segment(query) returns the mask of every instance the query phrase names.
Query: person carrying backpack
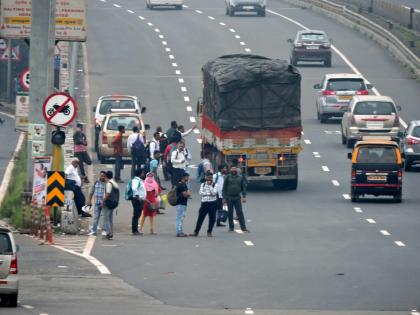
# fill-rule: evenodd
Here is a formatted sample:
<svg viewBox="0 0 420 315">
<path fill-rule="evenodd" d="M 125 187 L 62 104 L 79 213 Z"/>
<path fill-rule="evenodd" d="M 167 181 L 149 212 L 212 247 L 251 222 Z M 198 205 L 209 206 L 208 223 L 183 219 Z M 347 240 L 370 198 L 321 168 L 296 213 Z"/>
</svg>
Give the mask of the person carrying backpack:
<svg viewBox="0 0 420 315">
<path fill-rule="evenodd" d="M 186 157 L 184 147 L 185 149 L 185 145 L 183 142 L 179 142 L 177 146 L 177 149 L 172 151 L 170 160 L 172 165 L 171 177 L 172 185 L 173 186 L 174 186 L 180 181 L 182 176 L 185 172 L 186 166 Z"/>
<path fill-rule="evenodd" d="M 113 178 L 113 174 L 112 171 L 107 171 L 106 174 L 107 182 L 105 188 L 105 196 L 103 200 L 104 227 L 106 228 L 106 234 L 104 238 L 109 240 L 113 240 L 113 214 L 114 210 L 118 207 L 119 201 L 119 189 L 118 185 Z"/>
<path fill-rule="evenodd" d="M 133 133 L 128 137 L 127 142 L 127 148 L 131 155 L 132 168 L 131 169 L 131 177 L 135 177 L 135 172 L 137 169 L 141 169 L 144 164 L 145 166 L 146 158 L 146 154 L 145 150 L 144 139 L 140 132 L 138 127 L 134 126 L 132 129 Z"/>
<path fill-rule="evenodd" d="M 177 147 L 177 143 L 175 142 L 173 142 L 167 145 L 163 155 L 163 166 L 165 169 L 169 179 L 172 177 L 172 164 L 171 159 L 172 153 Z"/>
<path fill-rule="evenodd" d="M 133 213 L 131 226 L 133 235 L 143 235 L 138 229 L 139 219 L 142 213 L 142 210 L 144 206 L 146 197 L 146 192 L 144 184 L 141 177 L 143 171 L 140 169 L 136 169 L 134 176 L 130 181 L 127 186 L 126 199 L 131 201 L 133 209 Z"/>
</svg>

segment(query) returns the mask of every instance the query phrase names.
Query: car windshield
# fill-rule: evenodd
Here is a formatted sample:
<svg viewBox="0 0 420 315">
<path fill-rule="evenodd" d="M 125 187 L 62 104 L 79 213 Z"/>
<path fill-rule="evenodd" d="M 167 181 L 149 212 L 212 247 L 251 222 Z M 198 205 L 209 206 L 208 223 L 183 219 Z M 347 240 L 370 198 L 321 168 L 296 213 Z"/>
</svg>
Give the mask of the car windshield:
<svg viewBox="0 0 420 315">
<path fill-rule="evenodd" d="M 134 127 L 136 126 L 140 128 L 140 122 L 138 118 L 137 117 L 129 116 L 120 116 L 118 117 L 112 117 L 108 120 L 107 129 L 110 130 L 114 130 L 114 131 L 118 130 L 118 126 L 124 126 L 126 130 L 130 130 Z"/>
<path fill-rule="evenodd" d="M 135 106 L 134 101 L 130 100 L 103 100 L 100 105 L 99 112 L 99 113 L 103 115 L 107 114 L 110 110 L 111 109 L 135 109 Z"/>
<path fill-rule="evenodd" d="M 414 127 L 411 134 L 413 134 L 411 135 L 417 138 L 420 138 L 420 126 L 416 126 L 418 127 Z"/>
<path fill-rule="evenodd" d="M 329 79 L 327 85 L 326 89 L 328 90 L 337 91 L 355 91 L 364 90 L 367 88 L 366 87 L 363 80 L 361 79 Z"/>
<path fill-rule="evenodd" d="M 359 150 L 357 158 L 357 163 L 369 163 L 373 164 L 388 163 L 397 163 L 397 158 L 395 148 L 390 146 L 362 146 Z"/>
<path fill-rule="evenodd" d="M 8 234 L 4 233 L 0 233 L 0 255 L 5 254 L 10 254 L 13 252 L 12 247 L 12 245 Z"/>
<path fill-rule="evenodd" d="M 299 35 L 299 40 L 302 41 L 317 41 L 326 42 L 327 40 L 327 38 L 325 34 L 317 33 L 304 33 Z"/>
<path fill-rule="evenodd" d="M 358 102 L 355 107 L 354 112 L 354 114 L 359 115 L 392 115 L 396 113 L 394 105 L 390 102 L 370 101 L 368 102 Z"/>
</svg>

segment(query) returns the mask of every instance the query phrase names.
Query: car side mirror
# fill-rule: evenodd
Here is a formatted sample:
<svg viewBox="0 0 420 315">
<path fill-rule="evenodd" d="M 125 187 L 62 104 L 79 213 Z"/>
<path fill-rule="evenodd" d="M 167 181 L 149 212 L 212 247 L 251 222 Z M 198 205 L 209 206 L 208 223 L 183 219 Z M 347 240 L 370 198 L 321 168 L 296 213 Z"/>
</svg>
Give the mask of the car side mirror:
<svg viewBox="0 0 420 315">
<path fill-rule="evenodd" d="M 369 89 L 369 90 L 373 88 L 375 86 L 373 84 L 369 83 L 367 84 L 366 85 L 367 89 Z"/>
<path fill-rule="evenodd" d="M 348 151 L 347 158 L 351 160 L 352 158 L 352 154 L 353 153 L 349 152 Z"/>
<path fill-rule="evenodd" d="M 315 89 L 321 89 L 321 85 L 320 84 L 316 84 L 312 87 Z"/>
<path fill-rule="evenodd" d="M 293 40 L 290 38 L 286 41 L 291 44 L 292 42 L 293 44 Z"/>
<path fill-rule="evenodd" d="M 93 107 L 93 111 L 95 114 L 96 110 L 96 106 Z"/>
<path fill-rule="evenodd" d="M 145 124 L 144 126 L 145 130 L 150 130 L 150 124 Z"/>
<path fill-rule="evenodd" d="M 142 114 L 146 112 L 146 107 L 142 107 L 141 110 L 141 112 Z"/>
<path fill-rule="evenodd" d="M 402 109 L 403 108 L 399 105 L 396 106 L 396 107 L 398 111 L 401 111 Z"/>
</svg>

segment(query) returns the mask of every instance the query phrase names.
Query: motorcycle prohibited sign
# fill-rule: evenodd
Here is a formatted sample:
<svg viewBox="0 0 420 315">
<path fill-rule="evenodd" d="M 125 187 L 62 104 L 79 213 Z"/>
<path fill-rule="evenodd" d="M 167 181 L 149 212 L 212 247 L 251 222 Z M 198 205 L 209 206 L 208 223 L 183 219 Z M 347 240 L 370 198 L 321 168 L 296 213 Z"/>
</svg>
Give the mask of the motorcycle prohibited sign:
<svg viewBox="0 0 420 315">
<path fill-rule="evenodd" d="M 43 115 L 46 121 L 50 124 L 57 126 L 67 126 L 73 121 L 76 116 L 78 108 L 76 101 L 69 95 L 65 93 L 54 93 L 49 96 L 43 103 Z"/>
</svg>

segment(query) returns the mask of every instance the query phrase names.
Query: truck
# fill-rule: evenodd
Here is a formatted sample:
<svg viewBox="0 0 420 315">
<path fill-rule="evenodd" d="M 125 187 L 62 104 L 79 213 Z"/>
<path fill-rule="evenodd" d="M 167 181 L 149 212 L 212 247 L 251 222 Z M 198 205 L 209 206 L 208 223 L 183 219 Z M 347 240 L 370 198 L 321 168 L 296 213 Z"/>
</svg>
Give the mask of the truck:
<svg viewBox="0 0 420 315">
<path fill-rule="evenodd" d="M 276 188 L 296 190 L 298 185 L 298 155 L 301 150 L 301 138 L 302 132 L 300 99 L 301 95 L 301 76 L 297 68 L 282 60 L 247 54 L 236 54 L 222 56 L 209 61 L 202 67 L 202 73 L 203 93 L 197 104 L 197 113 L 201 120 L 201 155 L 209 158 L 216 169 L 219 165 L 236 165 L 249 182 L 271 181 Z"/>
</svg>

